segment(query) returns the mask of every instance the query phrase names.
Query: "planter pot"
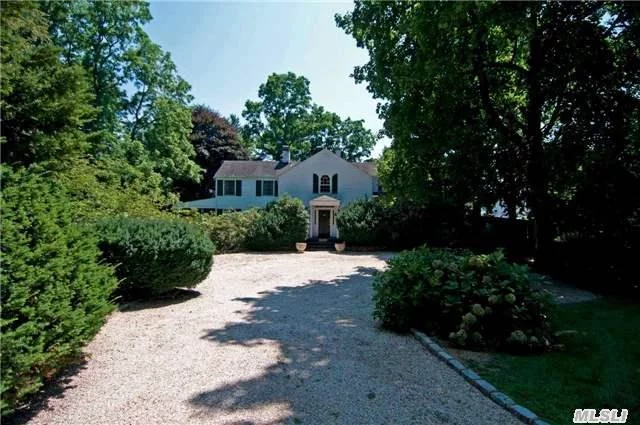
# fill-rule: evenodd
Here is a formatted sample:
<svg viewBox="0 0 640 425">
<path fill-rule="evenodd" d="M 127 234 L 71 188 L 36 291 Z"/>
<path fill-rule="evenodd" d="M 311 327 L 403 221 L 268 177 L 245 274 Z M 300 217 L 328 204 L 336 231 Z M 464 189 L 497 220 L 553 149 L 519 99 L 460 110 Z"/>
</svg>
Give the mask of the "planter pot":
<svg viewBox="0 0 640 425">
<path fill-rule="evenodd" d="M 339 253 L 343 252 L 344 251 L 346 247 L 346 243 L 345 242 L 341 242 L 341 243 L 336 242 L 334 246 L 335 246 L 335 250 Z"/>
<path fill-rule="evenodd" d="M 307 246 L 307 244 L 305 243 L 296 243 L 296 248 L 299 253 L 303 253 L 305 250 Z"/>
</svg>

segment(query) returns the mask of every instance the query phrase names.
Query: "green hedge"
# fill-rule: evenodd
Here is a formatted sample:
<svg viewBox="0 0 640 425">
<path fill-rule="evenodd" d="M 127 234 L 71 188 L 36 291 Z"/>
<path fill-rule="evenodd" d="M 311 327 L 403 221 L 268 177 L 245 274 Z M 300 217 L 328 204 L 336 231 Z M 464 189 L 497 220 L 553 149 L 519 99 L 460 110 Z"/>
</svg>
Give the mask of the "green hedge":
<svg viewBox="0 0 640 425">
<path fill-rule="evenodd" d="M 257 251 L 276 250 L 294 250 L 296 242 L 306 241 L 308 225 L 308 214 L 303 203 L 300 199 L 289 197 L 285 195 L 277 200 L 270 203 L 261 211 L 258 216 L 251 224 L 246 240 L 248 249 Z"/>
<path fill-rule="evenodd" d="M 111 268 L 98 262 L 100 253 L 94 236 L 89 230 L 74 223 L 71 204 L 61 188 L 48 178 L 24 172 L 2 171 L 2 271 L 0 278 L 2 317 L 0 322 L 2 362 L 1 374 L 2 394 L 2 414 L 9 413 L 24 400 L 26 396 L 37 391 L 47 377 L 51 376 L 75 359 L 83 345 L 97 333 L 112 308 L 109 298 L 117 283 Z"/>
<path fill-rule="evenodd" d="M 143 297 L 159 294 L 177 287 L 193 287 L 205 278 L 209 272 L 213 262 L 213 244 L 202 229 L 180 220 L 167 220 L 119 217 L 100 221 L 95 225 L 100 238 L 99 245 L 107 262 L 116 266 L 116 273 L 121 282 L 118 289 L 119 293 L 128 297 Z"/>
<path fill-rule="evenodd" d="M 379 198 L 357 200 L 340 209 L 337 215 L 337 222 L 341 237 L 348 245 L 365 246 L 385 246 L 391 248 L 411 248 L 422 245 L 427 242 L 434 245 L 445 246 L 451 243 L 463 229 L 464 223 L 464 217 L 459 210 L 448 204 L 426 205 L 404 202 L 396 202 L 391 204 Z"/>
<path fill-rule="evenodd" d="M 406 251 L 391 259 L 387 270 L 377 276 L 374 285 L 375 317 L 386 327 L 404 332 L 413 326 L 449 339 L 460 346 L 476 348 L 495 348 L 503 350 L 528 351 L 540 350 L 549 344 L 552 337 L 550 316 L 552 304 L 548 294 L 532 289 L 531 284 L 538 278 L 530 273 L 526 266 L 508 263 L 500 251 L 487 255 L 472 255 L 466 252 L 423 248 L 411 251 Z"/>
<path fill-rule="evenodd" d="M 340 234 L 341 239 L 352 245 L 366 246 L 389 245 L 389 238 L 384 227 L 385 219 L 385 209 L 382 203 L 376 200 L 370 200 L 362 199 L 353 201 L 345 207 L 339 210 L 336 219 Z"/>
<path fill-rule="evenodd" d="M 229 212 L 217 215 L 211 214 L 201 214 L 195 221 L 198 225 L 202 226 L 214 244 L 217 253 L 221 253 L 238 252 L 246 249 L 249 232 L 254 223 L 260 216 L 260 211 L 256 209 L 239 212 Z"/>
</svg>

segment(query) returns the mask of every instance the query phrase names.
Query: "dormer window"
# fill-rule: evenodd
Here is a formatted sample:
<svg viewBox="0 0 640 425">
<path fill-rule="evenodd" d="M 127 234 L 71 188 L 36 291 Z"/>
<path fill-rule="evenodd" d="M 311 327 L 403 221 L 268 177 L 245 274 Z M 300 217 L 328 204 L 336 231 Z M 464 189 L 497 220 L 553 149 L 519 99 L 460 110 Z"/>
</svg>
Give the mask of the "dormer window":
<svg viewBox="0 0 640 425">
<path fill-rule="evenodd" d="M 322 175 L 320 179 L 320 193 L 330 193 L 331 191 L 331 181 L 329 176 L 327 175 Z"/>
</svg>

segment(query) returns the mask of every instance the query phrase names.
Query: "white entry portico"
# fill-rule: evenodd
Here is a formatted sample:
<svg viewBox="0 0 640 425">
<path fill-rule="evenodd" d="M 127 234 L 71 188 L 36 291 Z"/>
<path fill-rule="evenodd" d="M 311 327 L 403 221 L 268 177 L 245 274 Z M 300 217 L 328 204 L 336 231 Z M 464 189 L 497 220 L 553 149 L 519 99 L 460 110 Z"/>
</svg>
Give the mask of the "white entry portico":
<svg viewBox="0 0 640 425">
<path fill-rule="evenodd" d="M 313 239 L 318 239 L 339 238 L 339 235 L 336 222 L 336 215 L 340 205 L 340 201 L 327 195 L 321 195 L 309 201 L 309 212 L 310 216 L 309 237 Z"/>
</svg>

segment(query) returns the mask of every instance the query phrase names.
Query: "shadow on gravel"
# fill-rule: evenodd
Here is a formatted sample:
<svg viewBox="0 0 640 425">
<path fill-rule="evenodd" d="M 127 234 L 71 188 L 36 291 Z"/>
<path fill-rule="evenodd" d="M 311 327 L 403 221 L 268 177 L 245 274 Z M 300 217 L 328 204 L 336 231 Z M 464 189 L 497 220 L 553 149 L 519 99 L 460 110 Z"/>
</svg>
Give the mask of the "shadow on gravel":
<svg viewBox="0 0 640 425">
<path fill-rule="evenodd" d="M 148 300 L 130 301 L 122 302 L 118 308 L 121 312 L 126 312 L 137 311 L 147 309 L 160 308 L 188 301 L 201 295 L 200 291 L 186 288 L 176 288 L 161 295 Z"/>
<path fill-rule="evenodd" d="M 198 418 L 217 416 L 251 409 L 255 411 L 272 406 L 286 406 L 283 410 L 286 417 L 275 423 L 305 424 L 312 423 L 371 423 L 369 413 L 362 406 L 369 406 L 378 412 L 381 404 L 375 400 L 377 388 L 366 382 L 371 370 L 382 367 L 379 353 L 367 355 L 372 341 L 371 332 L 376 332 L 371 316 L 371 282 L 378 269 L 361 267 L 355 273 L 329 281 L 310 281 L 303 286 L 291 287 L 279 287 L 256 298 L 235 299 L 250 304 L 250 312 L 242 323 L 230 323 L 224 329 L 205 330 L 204 338 L 218 343 L 255 347 L 263 344 L 276 342 L 280 350 L 278 362 L 267 368 L 261 376 L 235 382 L 229 385 L 200 393 L 189 400 L 197 409 Z M 255 422 L 245 420 L 231 424 L 253 425 Z"/>
<path fill-rule="evenodd" d="M 71 384 L 72 378 L 82 370 L 86 368 L 87 362 L 86 358 L 80 358 L 70 366 L 64 369 L 42 387 L 40 391 L 30 398 L 29 403 L 19 408 L 14 412 L 1 420 L 2 425 L 11 425 L 24 424 L 37 415 L 40 411 L 49 409 L 48 404 L 48 400 L 56 398 L 64 398 L 65 391 L 76 386 Z"/>
</svg>

